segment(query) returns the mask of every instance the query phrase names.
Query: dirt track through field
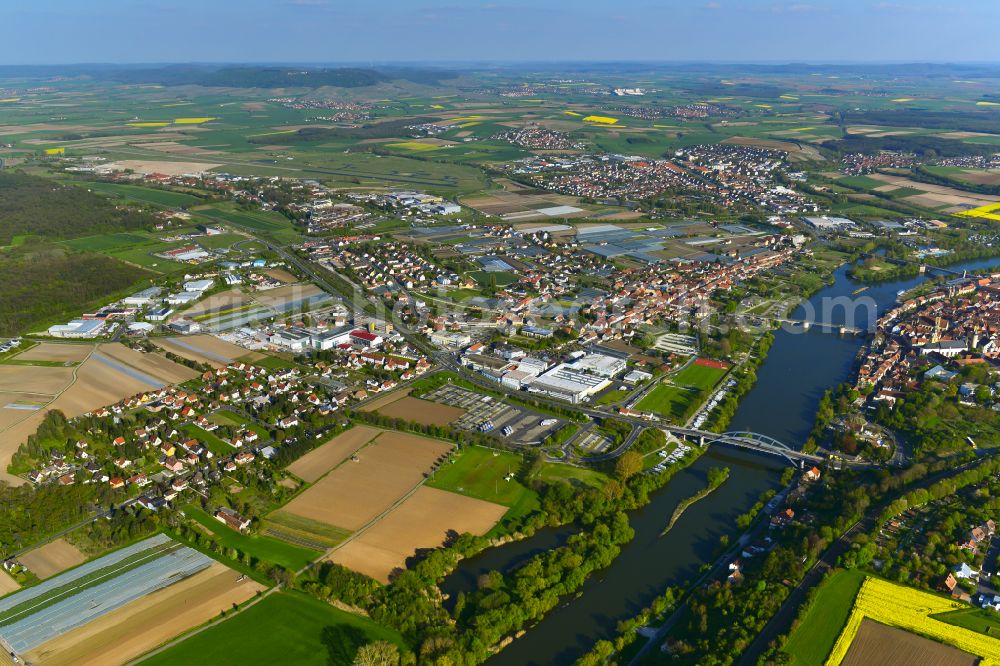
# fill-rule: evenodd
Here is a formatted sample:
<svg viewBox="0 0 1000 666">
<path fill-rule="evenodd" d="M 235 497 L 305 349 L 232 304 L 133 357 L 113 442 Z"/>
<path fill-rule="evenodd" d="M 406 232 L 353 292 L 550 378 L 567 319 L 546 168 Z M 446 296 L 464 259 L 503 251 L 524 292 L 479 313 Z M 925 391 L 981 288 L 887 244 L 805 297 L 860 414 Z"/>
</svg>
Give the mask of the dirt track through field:
<svg viewBox="0 0 1000 666">
<path fill-rule="evenodd" d="M 217 562 L 206 569 L 182 581 L 141 598 L 40 646 L 24 655 L 28 662 L 57 666 L 66 665 L 87 665 L 104 666 L 127 663 L 177 635 L 216 617 L 223 610 L 230 610 L 233 603 L 241 603 L 265 587 L 249 578 L 236 582 L 240 574 Z"/>
<path fill-rule="evenodd" d="M 114 404 L 125 398 L 154 388 L 156 384 L 169 384 L 187 380 L 197 375 L 194 370 L 168 360 L 160 354 L 138 352 L 118 343 L 108 343 L 95 346 L 76 345 L 88 353 L 76 367 L 22 366 L 0 366 L 0 401 L 5 391 L 21 397 L 35 394 L 35 402 L 42 408 L 34 411 L 22 410 L 23 418 L 17 419 L 5 413 L 0 420 L 0 478 L 16 485 L 24 484 L 24 480 L 7 473 L 6 468 L 17 448 L 35 432 L 49 410 L 58 408 L 70 419 L 101 407 Z M 44 343 L 28 351 L 51 356 L 50 348 L 65 346 L 54 343 Z M 56 354 L 69 354 L 59 349 Z"/>
<path fill-rule="evenodd" d="M 287 467 L 287 471 L 309 483 L 314 482 L 346 459 L 353 453 L 382 433 L 382 430 L 366 426 L 355 426 L 330 440 L 300 458 Z"/>
<path fill-rule="evenodd" d="M 452 532 L 459 534 L 467 532 L 481 536 L 494 526 L 507 511 L 507 507 L 441 490 L 422 486 L 408 498 L 368 529 L 334 552 L 330 560 L 386 583 L 395 569 L 404 567 L 407 559 L 415 554 L 418 549 L 439 547 Z"/>
<path fill-rule="evenodd" d="M 216 367 L 220 367 L 241 358 L 263 358 L 259 354 L 207 334 L 195 335 L 171 338 L 159 338 L 153 341 L 155 345 L 178 356 Z"/>
<path fill-rule="evenodd" d="M 102 344 L 98 350 L 103 355 L 118 361 L 158 380 L 167 384 L 181 383 L 198 376 L 198 371 L 171 361 L 161 354 L 156 352 L 148 353 L 137 351 L 118 343 Z"/>
<path fill-rule="evenodd" d="M 286 505 L 283 510 L 307 518 L 353 531 L 363 526 L 383 512 L 425 478 L 434 462 L 449 452 L 452 447 L 448 443 L 405 433 L 385 432 L 358 453 L 358 462 L 348 462 L 332 471 Z"/>
</svg>

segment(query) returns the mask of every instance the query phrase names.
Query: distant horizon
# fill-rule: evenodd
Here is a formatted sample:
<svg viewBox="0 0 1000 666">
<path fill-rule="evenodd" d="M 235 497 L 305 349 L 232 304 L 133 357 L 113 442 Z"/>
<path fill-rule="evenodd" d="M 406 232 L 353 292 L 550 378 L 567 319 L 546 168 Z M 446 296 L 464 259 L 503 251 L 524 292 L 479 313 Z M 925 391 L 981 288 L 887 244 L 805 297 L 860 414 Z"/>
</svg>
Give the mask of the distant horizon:
<svg viewBox="0 0 1000 666">
<path fill-rule="evenodd" d="M 215 0 L 195 3 L 190 0 L 108 0 L 88 5 L 71 0 L 36 0 L 5 10 L 5 53 L 10 65 L 56 65 L 72 63 L 349 63 L 384 62 L 401 63 L 666 62 L 884 64 L 917 63 L 979 64 L 1000 62 L 1000 42 L 979 36 L 976 26 L 1000 25 L 1000 4 L 989 0 L 966 0 L 956 6 L 929 0 L 623 0 L 612 3 L 596 0 L 481 0 L 472 3 L 449 0 L 383 0 L 376 4 L 346 4 L 332 0 Z"/>
<path fill-rule="evenodd" d="M 132 62 L 112 61 L 22 62 L 0 62 L 0 67 L 50 68 L 65 67 L 136 67 L 209 66 L 281 67 L 371 68 L 407 66 L 432 67 L 454 67 L 471 68 L 489 66 L 514 66 L 535 65 L 557 67 L 561 65 L 609 65 L 690 66 L 704 65 L 708 66 L 835 67 L 919 66 L 1000 67 L 1000 60 L 989 61 L 907 60 L 816 60 L 743 60 L 621 59 L 571 59 L 549 60 L 530 59 L 518 60 L 362 60 L 355 61 L 297 60 L 220 60 L 136 61 Z"/>
</svg>

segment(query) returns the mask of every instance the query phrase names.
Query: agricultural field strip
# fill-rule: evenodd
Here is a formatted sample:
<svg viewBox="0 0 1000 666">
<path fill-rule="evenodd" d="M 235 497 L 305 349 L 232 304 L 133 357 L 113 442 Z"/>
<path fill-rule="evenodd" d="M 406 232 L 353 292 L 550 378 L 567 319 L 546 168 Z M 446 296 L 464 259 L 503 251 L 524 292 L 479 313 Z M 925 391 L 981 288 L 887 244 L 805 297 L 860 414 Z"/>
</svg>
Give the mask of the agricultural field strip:
<svg viewBox="0 0 1000 666">
<path fill-rule="evenodd" d="M 0 630 L 4 638 L 16 652 L 25 652 L 158 590 L 165 588 L 211 566 L 215 561 L 203 554 L 183 546 L 180 550 L 158 558 L 92 588 L 92 594 L 73 596 Z"/>
<path fill-rule="evenodd" d="M 226 364 L 233 362 L 234 359 L 227 358 L 196 346 L 174 338 L 164 339 L 164 342 L 183 348 L 190 352 L 201 355 Z"/>
<path fill-rule="evenodd" d="M 154 388 L 164 388 L 166 384 L 147 374 L 141 372 L 105 355 L 95 351 L 92 356 L 92 358 L 142 383 L 147 384 Z"/>
<path fill-rule="evenodd" d="M 17 594 L 0 599 L 0 614 L 28 600 L 36 597 L 107 567 L 112 566 L 134 555 L 172 542 L 173 540 L 161 533 L 93 560 L 22 591 Z"/>
<path fill-rule="evenodd" d="M 869 618 L 878 622 L 918 634 L 957 648 L 965 652 L 982 657 L 982 664 L 1000 664 L 1000 640 L 934 619 L 930 615 L 967 607 L 963 604 L 923 591 L 898 585 L 879 579 L 867 578 L 859 591 L 852 611 L 826 662 L 827 666 L 837 666 L 843 661 L 864 619 Z"/>
<path fill-rule="evenodd" d="M 0 628 L 12 624 L 22 615 L 31 615 L 40 609 L 57 603 L 63 599 L 80 593 L 89 588 L 99 585 L 106 579 L 115 577 L 147 562 L 169 554 L 181 548 L 181 544 L 173 543 L 155 547 L 137 553 L 114 565 L 100 569 L 64 585 L 51 590 L 44 595 L 36 596 L 0 613 Z"/>
</svg>

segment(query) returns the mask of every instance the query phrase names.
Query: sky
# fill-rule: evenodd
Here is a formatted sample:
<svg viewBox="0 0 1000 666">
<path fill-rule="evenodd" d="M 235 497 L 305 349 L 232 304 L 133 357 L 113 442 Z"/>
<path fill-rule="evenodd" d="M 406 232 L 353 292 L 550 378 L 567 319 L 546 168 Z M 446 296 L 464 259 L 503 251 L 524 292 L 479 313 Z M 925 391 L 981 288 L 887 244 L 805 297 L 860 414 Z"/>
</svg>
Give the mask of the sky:
<svg viewBox="0 0 1000 666">
<path fill-rule="evenodd" d="M 3 34 L 0 64 L 219 62 L 377 63 L 386 62 L 635 61 L 763 62 L 1000 62 L 1000 42 L 992 33 L 1000 23 L 1000 0 L 486 0 L 0 0 Z"/>
</svg>

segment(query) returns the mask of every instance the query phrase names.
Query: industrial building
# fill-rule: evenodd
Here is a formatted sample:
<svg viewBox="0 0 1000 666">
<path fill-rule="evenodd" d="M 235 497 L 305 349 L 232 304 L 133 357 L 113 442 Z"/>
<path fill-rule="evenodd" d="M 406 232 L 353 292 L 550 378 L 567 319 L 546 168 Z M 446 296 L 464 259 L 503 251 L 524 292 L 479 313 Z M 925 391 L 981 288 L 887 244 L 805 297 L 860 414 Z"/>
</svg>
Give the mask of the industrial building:
<svg viewBox="0 0 1000 666">
<path fill-rule="evenodd" d="M 74 320 L 62 325 L 55 325 L 48 328 L 48 333 L 50 336 L 63 338 L 90 338 L 98 335 L 105 329 L 106 321 L 97 319 L 89 320 L 81 320 Z"/>
</svg>

